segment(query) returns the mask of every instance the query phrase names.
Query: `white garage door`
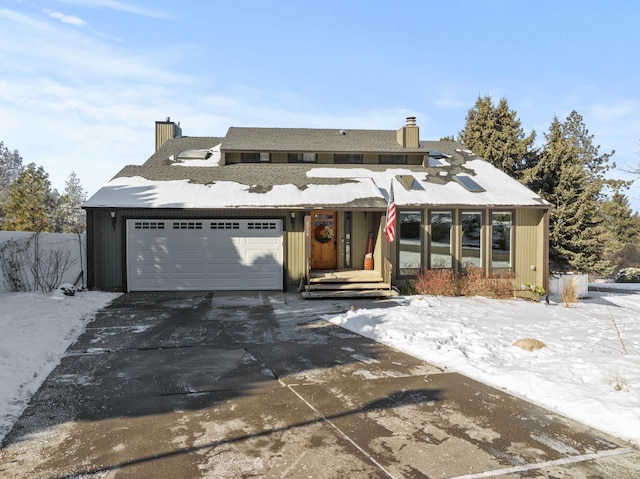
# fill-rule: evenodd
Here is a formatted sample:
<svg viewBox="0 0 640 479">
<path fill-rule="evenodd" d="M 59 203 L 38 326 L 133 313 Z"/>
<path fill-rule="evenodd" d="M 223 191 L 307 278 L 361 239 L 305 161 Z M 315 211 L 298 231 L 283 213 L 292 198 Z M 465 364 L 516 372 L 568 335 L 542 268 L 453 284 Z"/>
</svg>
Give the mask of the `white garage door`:
<svg viewBox="0 0 640 479">
<path fill-rule="evenodd" d="M 214 290 L 283 290 L 283 245 L 281 220 L 240 219 L 226 220 L 127 220 L 127 274 L 129 291 Z"/>
</svg>

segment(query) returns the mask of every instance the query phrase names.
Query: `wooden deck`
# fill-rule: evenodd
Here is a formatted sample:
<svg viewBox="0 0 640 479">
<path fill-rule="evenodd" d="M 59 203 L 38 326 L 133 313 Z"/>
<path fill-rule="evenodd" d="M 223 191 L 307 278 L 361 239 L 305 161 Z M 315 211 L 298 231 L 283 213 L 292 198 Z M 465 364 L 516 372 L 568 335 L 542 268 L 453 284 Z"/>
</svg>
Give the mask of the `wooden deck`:
<svg viewBox="0 0 640 479">
<path fill-rule="evenodd" d="M 397 296 L 397 292 L 389 284 L 385 282 L 382 276 L 378 271 L 372 270 L 316 270 L 311 272 L 309 282 L 302 294 L 303 298 L 310 299 L 337 298 L 366 298 Z"/>
</svg>

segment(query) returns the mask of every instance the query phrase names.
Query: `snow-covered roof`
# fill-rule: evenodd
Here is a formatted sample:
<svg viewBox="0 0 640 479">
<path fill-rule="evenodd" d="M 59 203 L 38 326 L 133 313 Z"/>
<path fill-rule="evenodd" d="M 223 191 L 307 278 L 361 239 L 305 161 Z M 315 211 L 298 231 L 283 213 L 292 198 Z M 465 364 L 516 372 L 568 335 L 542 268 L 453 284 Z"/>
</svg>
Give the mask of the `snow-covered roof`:
<svg viewBox="0 0 640 479">
<path fill-rule="evenodd" d="M 225 151 L 226 138 L 184 137 L 169 141 L 142 165 L 126 167 L 86 202 L 85 207 L 221 209 L 225 208 L 306 209 L 323 207 L 385 209 L 388 201 L 390 186 L 393 180 L 395 203 L 401 207 L 466 207 L 549 207 L 548 203 L 520 183 L 498 169 L 452 142 L 421 142 L 421 149 L 428 158 L 426 165 L 336 164 L 302 163 L 243 163 L 223 165 L 221 150 Z M 253 136 L 264 137 L 272 130 L 278 130 L 274 141 L 284 148 L 283 129 L 248 129 Z M 239 129 L 233 129 L 232 145 L 247 147 L 238 137 Z M 378 131 L 373 131 L 373 139 L 387 138 Z M 325 138 L 329 130 L 321 130 L 316 138 Z M 313 130 L 303 130 L 307 138 L 313 138 Z M 364 141 L 363 132 L 358 130 L 358 142 Z"/>
</svg>

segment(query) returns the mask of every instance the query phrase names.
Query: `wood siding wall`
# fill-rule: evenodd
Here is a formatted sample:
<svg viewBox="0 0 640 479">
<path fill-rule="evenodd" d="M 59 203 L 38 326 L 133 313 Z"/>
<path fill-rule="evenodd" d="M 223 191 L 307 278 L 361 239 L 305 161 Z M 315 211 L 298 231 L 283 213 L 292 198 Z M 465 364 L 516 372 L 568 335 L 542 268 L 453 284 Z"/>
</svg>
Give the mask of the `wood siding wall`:
<svg viewBox="0 0 640 479">
<path fill-rule="evenodd" d="M 125 228 L 127 219 L 158 218 L 270 218 L 283 220 L 285 255 L 284 259 L 285 279 L 288 290 L 296 290 L 305 274 L 306 258 L 304 223 L 310 212 L 296 211 L 295 226 L 291 224 L 290 211 L 276 210 L 199 210 L 131 209 L 117 210 L 115 230 L 108 209 L 88 209 L 87 214 L 88 233 L 87 237 L 88 275 L 89 288 L 111 291 L 126 291 L 126 271 Z M 516 275 L 516 289 L 526 282 L 547 288 L 548 265 L 547 212 L 542 209 L 516 208 L 514 212 L 513 264 Z M 373 231 L 375 240 L 374 268 L 378 270 L 382 265 L 382 258 L 388 255 L 393 265 L 397 264 L 397 241 L 389 245 L 388 252 L 384 241 L 381 221 L 385 213 L 368 211 L 351 211 L 351 269 L 363 269 L 368 233 Z M 452 248 L 458 253 L 454 256 L 454 270 L 460 271 L 458 260 L 461 248 L 461 236 L 460 209 L 446 209 L 453 212 Z M 465 208 L 464 211 L 482 211 L 484 215 L 485 265 L 489 266 L 491 237 L 490 216 L 491 209 L 479 208 Z M 340 268 L 345 268 L 345 211 L 340 211 L 339 215 L 338 250 L 338 263 Z M 423 258 L 427 262 L 430 231 L 428 224 L 429 210 L 423 209 Z M 398 283 L 397 267 L 394 267 L 394 284 Z M 439 208 L 432 211 L 444 211 Z"/>
<path fill-rule="evenodd" d="M 547 290 L 548 262 L 548 241 L 545 241 L 545 236 L 546 223 L 545 219 L 546 211 L 539 209 L 520 209 L 516 211 L 515 234 L 514 244 L 516 248 L 515 267 L 518 278 L 517 287 L 525 283 L 542 286 Z"/>
<path fill-rule="evenodd" d="M 89 288 L 108 291 L 126 291 L 126 240 L 125 236 L 127 219 L 137 219 L 198 218 L 203 219 L 226 218 L 270 218 L 283 220 L 285 253 L 284 262 L 286 283 L 290 287 L 297 286 L 304 273 L 304 212 L 297 212 L 296 223 L 292 229 L 290 211 L 274 210 L 256 210 L 252 211 L 232 210 L 178 210 L 156 209 L 129 209 L 117 210 L 115 230 L 108 209 L 91 209 L 87 211 L 88 233 L 87 237 L 88 273 Z"/>
<path fill-rule="evenodd" d="M 181 128 L 173 122 L 170 121 L 166 122 L 156 122 L 155 149 L 157 152 L 167 140 L 172 139 L 181 134 Z"/>
</svg>

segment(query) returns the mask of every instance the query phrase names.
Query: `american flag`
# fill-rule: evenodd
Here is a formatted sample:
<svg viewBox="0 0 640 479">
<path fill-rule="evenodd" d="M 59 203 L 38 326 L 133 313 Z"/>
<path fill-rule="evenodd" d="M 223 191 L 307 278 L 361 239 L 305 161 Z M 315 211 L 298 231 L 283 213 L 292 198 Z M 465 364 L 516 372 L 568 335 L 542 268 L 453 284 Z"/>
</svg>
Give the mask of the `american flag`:
<svg viewBox="0 0 640 479">
<path fill-rule="evenodd" d="M 394 199 L 393 186 L 393 180 L 391 184 L 389 199 L 387 207 L 386 221 L 385 230 L 386 237 L 388 242 L 393 242 L 395 238 L 396 211 Z"/>
</svg>

